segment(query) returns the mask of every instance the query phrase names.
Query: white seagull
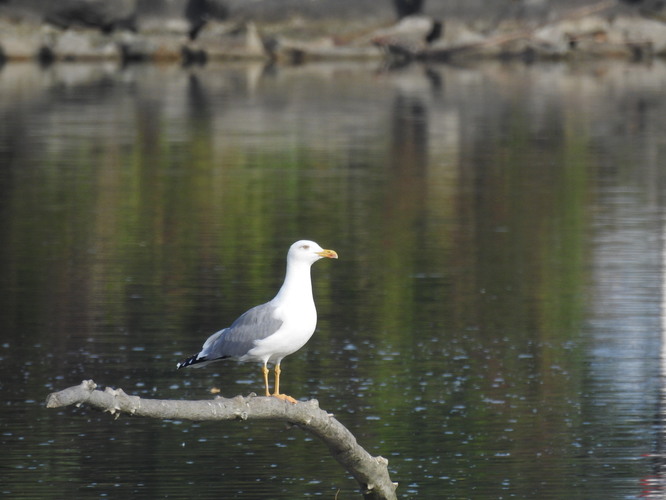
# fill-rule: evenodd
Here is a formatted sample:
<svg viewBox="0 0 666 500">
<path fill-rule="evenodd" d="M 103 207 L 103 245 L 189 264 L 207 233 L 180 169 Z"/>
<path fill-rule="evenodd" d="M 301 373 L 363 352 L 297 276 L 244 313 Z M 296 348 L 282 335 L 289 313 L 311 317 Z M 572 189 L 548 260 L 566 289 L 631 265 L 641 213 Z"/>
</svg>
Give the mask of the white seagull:
<svg viewBox="0 0 666 500">
<path fill-rule="evenodd" d="M 211 335 L 205 342 L 199 353 L 177 364 L 178 369 L 189 366 L 202 367 L 210 363 L 229 358 L 241 361 L 259 361 L 263 363 L 262 367 L 266 396 L 271 396 L 269 389 L 267 363 L 274 364 L 275 380 L 274 392 L 272 396 L 295 403 L 295 399 L 280 392 L 279 383 L 281 370 L 280 365 L 283 358 L 295 352 L 305 345 L 314 333 L 317 320 L 317 314 L 313 297 L 310 270 L 312 264 L 322 258 L 339 258 L 335 251 L 321 248 L 316 242 L 301 239 L 290 246 L 287 256 L 287 264 L 284 282 L 277 294 L 271 301 L 254 307 L 243 314 L 229 326 Z"/>
</svg>

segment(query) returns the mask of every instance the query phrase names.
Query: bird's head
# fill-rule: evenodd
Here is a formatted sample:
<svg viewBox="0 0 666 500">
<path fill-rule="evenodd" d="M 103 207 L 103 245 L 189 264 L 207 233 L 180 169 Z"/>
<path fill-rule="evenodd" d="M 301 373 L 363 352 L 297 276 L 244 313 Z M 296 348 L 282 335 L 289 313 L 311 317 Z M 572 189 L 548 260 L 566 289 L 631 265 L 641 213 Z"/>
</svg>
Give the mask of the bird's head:
<svg viewBox="0 0 666 500">
<path fill-rule="evenodd" d="M 322 258 L 338 258 L 337 254 L 334 250 L 324 249 L 318 244 L 316 242 L 307 240 L 301 240 L 292 244 L 288 252 L 288 260 L 294 260 L 308 262 L 311 264 Z"/>
</svg>

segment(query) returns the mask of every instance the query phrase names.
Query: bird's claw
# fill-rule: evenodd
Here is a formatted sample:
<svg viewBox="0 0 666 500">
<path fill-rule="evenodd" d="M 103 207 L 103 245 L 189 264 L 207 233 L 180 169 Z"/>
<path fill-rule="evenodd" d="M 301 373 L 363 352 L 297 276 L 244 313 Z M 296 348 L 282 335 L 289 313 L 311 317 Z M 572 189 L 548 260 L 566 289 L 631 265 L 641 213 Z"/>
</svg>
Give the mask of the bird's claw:
<svg viewBox="0 0 666 500">
<path fill-rule="evenodd" d="M 285 394 L 273 394 L 272 397 L 287 401 L 293 404 L 296 404 L 298 401 L 292 397 Z"/>
</svg>

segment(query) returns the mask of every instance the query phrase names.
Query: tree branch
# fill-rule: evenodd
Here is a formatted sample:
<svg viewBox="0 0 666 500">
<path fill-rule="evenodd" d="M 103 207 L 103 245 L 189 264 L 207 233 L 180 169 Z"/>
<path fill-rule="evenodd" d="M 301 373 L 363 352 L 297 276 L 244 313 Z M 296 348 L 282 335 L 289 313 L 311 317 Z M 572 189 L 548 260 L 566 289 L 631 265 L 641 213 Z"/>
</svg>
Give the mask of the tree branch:
<svg viewBox="0 0 666 500">
<path fill-rule="evenodd" d="M 357 480 L 366 499 L 393 500 L 397 498 L 395 491 L 397 484 L 391 481 L 388 471 L 388 461 L 380 456 L 374 457 L 358 444 L 353 434 L 330 414 L 320 408 L 316 400 L 294 404 L 270 397 L 240 396 L 229 399 L 218 397 L 211 400 L 188 401 L 145 399 L 127 394 L 121 389 L 96 390 L 96 384 L 90 379 L 80 384 L 48 395 L 46 402 L 47 409 L 85 403 L 95 408 L 115 414 L 123 413 L 135 416 L 163 419 L 178 419 L 198 421 L 211 420 L 271 420 L 287 422 L 315 435 L 325 443 L 333 457 Z"/>
</svg>

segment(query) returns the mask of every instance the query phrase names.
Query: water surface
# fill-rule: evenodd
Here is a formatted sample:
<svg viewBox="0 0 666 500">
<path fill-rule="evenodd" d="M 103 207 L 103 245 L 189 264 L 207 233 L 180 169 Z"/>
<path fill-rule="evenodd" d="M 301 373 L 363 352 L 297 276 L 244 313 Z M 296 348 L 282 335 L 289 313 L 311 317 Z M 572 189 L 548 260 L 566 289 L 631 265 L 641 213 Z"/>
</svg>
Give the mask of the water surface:
<svg viewBox="0 0 666 500">
<path fill-rule="evenodd" d="M 283 279 L 285 251 L 294 240 L 307 237 L 339 252 L 340 260 L 317 263 L 312 270 L 320 324 L 310 343 L 283 363 L 283 389 L 299 399 L 315 398 L 353 432 L 368 451 L 387 458 L 401 498 L 660 498 L 661 484 L 664 298 L 664 169 L 666 154 L 666 69 L 663 64 L 505 65 L 493 63 L 476 67 L 418 66 L 391 70 L 370 65 L 310 65 L 292 68 L 234 65 L 187 68 L 168 66 L 57 65 L 47 68 L 12 63 L 0 69 L 0 285 L 2 329 L 0 339 L 1 494 L 14 498 L 302 498 L 357 498 L 356 485 L 313 437 L 275 424 L 164 422 L 100 414 L 86 407 L 45 410 L 45 395 L 87 379 L 149 398 L 206 399 L 215 386 L 226 396 L 262 391 L 261 370 L 254 364 L 219 363 L 203 370 L 175 372 L 175 362 L 197 351 L 204 339 L 252 305 L 271 299 Z"/>
</svg>

